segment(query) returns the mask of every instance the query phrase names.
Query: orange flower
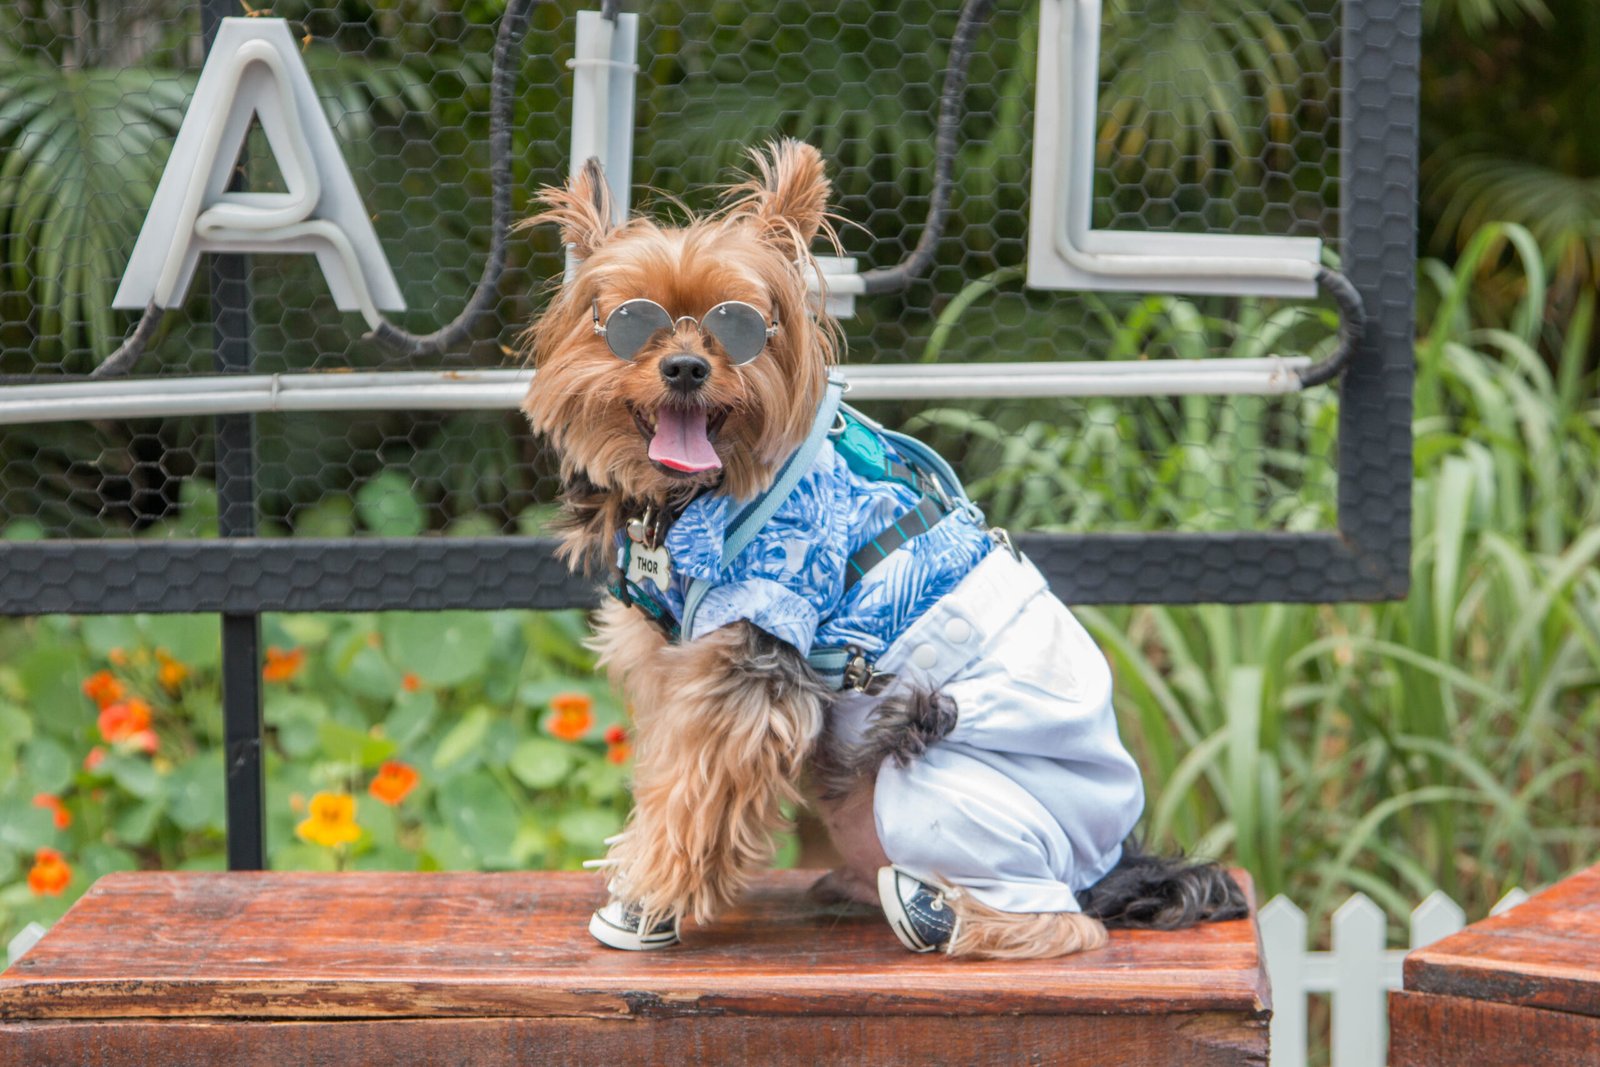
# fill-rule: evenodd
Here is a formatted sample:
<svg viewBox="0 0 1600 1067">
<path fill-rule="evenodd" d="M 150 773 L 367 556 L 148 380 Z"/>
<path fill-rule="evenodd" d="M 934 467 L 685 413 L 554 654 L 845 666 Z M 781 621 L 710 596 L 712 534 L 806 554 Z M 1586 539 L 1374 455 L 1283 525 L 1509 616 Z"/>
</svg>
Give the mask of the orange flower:
<svg viewBox="0 0 1600 1067">
<path fill-rule="evenodd" d="M 128 662 L 128 656 L 125 650 L 119 647 L 112 647 L 108 653 L 108 658 L 111 663 L 117 666 L 125 666 Z"/>
<path fill-rule="evenodd" d="M 105 740 L 115 743 L 134 740 L 135 735 L 148 731 L 151 723 L 151 710 L 149 704 L 134 696 L 123 702 L 110 704 L 102 708 L 98 720 L 99 731 Z"/>
<path fill-rule="evenodd" d="M 328 847 L 352 843 L 360 838 L 361 831 L 354 818 L 356 807 L 355 799 L 350 795 L 319 792 L 310 799 L 310 816 L 295 827 L 297 835 L 307 841 Z"/>
<path fill-rule="evenodd" d="M 156 656 L 160 665 L 158 671 L 158 679 L 161 685 L 170 692 L 176 692 L 188 677 L 190 672 L 187 666 L 173 657 L 163 649 L 157 649 Z"/>
<path fill-rule="evenodd" d="M 409 692 L 415 692 L 420 691 L 423 687 L 423 683 L 420 677 L 414 673 L 407 672 L 403 676 L 401 684 L 404 691 Z"/>
<path fill-rule="evenodd" d="M 98 770 L 106 756 L 106 750 L 101 746 L 94 746 L 86 755 L 83 762 L 83 770 L 92 773 Z"/>
<path fill-rule="evenodd" d="M 125 694 L 125 687 L 109 671 L 101 670 L 92 675 L 83 682 L 82 690 L 88 696 L 102 709 L 121 700 Z"/>
<path fill-rule="evenodd" d="M 34 864 L 28 875 L 28 883 L 31 890 L 38 895 L 60 895 L 72 879 L 72 869 L 65 861 L 59 851 L 47 848 L 40 848 L 36 853 Z"/>
<path fill-rule="evenodd" d="M 562 693 L 552 697 L 549 704 L 552 714 L 548 722 L 548 728 L 553 735 L 564 741 L 577 741 L 587 733 L 593 724 L 592 699 L 586 695 L 579 693 Z"/>
<path fill-rule="evenodd" d="M 398 805 L 415 787 L 419 779 L 419 773 L 411 766 L 399 761 L 386 761 L 381 766 L 378 773 L 369 786 L 369 792 L 375 799 L 389 806 Z"/>
<path fill-rule="evenodd" d="M 287 651 L 276 647 L 269 647 L 267 651 L 267 662 L 263 670 L 263 679 L 268 682 L 286 682 L 297 676 L 304 664 L 305 654 L 304 650 L 298 647 Z"/>
<path fill-rule="evenodd" d="M 159 745 L 159 738 L 152 730 L 146 729 L 135 733 L 128 738 L 128 743 L 148 755 L 153 755 L 157 752 Z"/>
<path fill-rule="evenodd" d="M 53 814 L 54 824 L 57 829 L 65 830 L 71 826 L 72 820 L 71 815 L 58 797 L 47 793 L 38 793 L 33 799 L 34 806 L 50 810 Z"/>
<path fill-rule="evenodd" d="M 610 762 L 620 765 L 626 762 L 631 756 L 631 745 L 627 740 L 626 730 L 621 725 L 614 725 L 606 731 L 604 738 L 608 747 L 606 755 Z"/>
</svg>

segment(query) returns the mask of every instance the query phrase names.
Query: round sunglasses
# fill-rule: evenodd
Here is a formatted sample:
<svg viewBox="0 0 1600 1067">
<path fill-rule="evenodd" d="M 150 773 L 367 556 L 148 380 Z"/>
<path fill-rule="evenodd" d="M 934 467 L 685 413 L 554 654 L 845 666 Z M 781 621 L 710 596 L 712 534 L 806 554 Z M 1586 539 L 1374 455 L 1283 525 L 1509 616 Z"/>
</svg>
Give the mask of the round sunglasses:
<svg viewBox="0 0 1600 1067">
<path fill-rule="evenodd" d="M 674 330 L 686 320 L 714 339 L 735 365 L 751 362 L 762 352 L 768 340 L 776 334 L 779 326 L 776 316 L 769 325 L 764 315 L 753 305 L 736 300 L 719 303 L 698 320 L 689 315 L 674 319 L 666 309 L 649 299 L 636 298 L 623 302 L 607 315 L 602 325 L 597 298 L 593 303 L 594 334 L 605 338 L 609 348 L 619 358 L 632 361 L 652 338 L 661 330 Z"/>
</svg>

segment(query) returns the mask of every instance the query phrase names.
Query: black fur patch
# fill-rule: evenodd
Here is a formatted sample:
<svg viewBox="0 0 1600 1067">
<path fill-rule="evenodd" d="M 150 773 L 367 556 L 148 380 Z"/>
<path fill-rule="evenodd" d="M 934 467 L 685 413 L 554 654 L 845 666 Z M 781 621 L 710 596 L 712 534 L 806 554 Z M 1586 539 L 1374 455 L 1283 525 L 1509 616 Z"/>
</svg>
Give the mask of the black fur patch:
<svg viewBox="0 0 1600 1067">
<path fill-rule="evenodd" d="M 1249 908 L 1241 888 L 1223 868 L 1215 862 L 1193 861 L 1181 856 L 1157 856 L 1145 852 L 1140 842 L 1132 837 L 1124 843 L 1122 859 L 1098 884 L 1077 895 L 1084 914 L 1100 919 L 1108 928 L 1174 930 L 1201 923 L 1245 918 Z"/>
<path fill-rule="evenodd" d="M 824 799 L 837 799 L 849 795 L 864 779 L 872 777 L 887 758 L 902 767 L 921 757 L 929 746 L 949 735 L 957 723 L 958 711 L 955 700 L 940 692 L 914 689 L 906 693 L 889 697 L 879 704 L 858 746 L 846 746 L 830 734 L 825 736 L 814 762 L 817 783 Z"/>
</svg>

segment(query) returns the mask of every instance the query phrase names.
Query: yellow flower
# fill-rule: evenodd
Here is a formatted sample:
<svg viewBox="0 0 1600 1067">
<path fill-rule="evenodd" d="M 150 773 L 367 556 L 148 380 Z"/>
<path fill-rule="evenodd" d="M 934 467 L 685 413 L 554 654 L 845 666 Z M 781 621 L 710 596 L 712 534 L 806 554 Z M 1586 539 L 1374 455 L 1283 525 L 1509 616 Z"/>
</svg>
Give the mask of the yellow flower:
<svg viewBox="0 0 1600 1067">
<path fill-rule="evenodd" d="M 355 821 L 356 801 L 351 795 L 320 792 L 311 797 L 310 816 L 296 826 L 296 834 L 306 841 L 328 847 L 352 843 L 360 838 L 361 830 Z"/>
</svg>

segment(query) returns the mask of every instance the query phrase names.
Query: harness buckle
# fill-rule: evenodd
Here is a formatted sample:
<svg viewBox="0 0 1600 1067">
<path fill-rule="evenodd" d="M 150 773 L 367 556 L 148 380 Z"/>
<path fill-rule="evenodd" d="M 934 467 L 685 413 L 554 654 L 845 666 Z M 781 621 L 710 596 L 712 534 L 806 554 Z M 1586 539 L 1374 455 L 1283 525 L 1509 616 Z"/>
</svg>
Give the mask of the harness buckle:
<svg viewBox="0 0 1600 1067">
<path fill-rule="evenodd" d="M 1002 527 L 995 526 L 988 529 L 989 534 L 998 544 L 1010 552 L 1014 559 L 1020 562 L 1022 555 L 1007 530 Z"/>
<path fill-rule="evenodd" d="M 842 675 L 843 688 L 862 693 L 875 693 L 891 680 L 892 676 L 878 673 L 873 668 L 871 662 L 867 659 L 863 650 L 855 646 L 847 646 L 846 651 L 850 653 L 850 657 L 846 662 Z"/>
</svg>

